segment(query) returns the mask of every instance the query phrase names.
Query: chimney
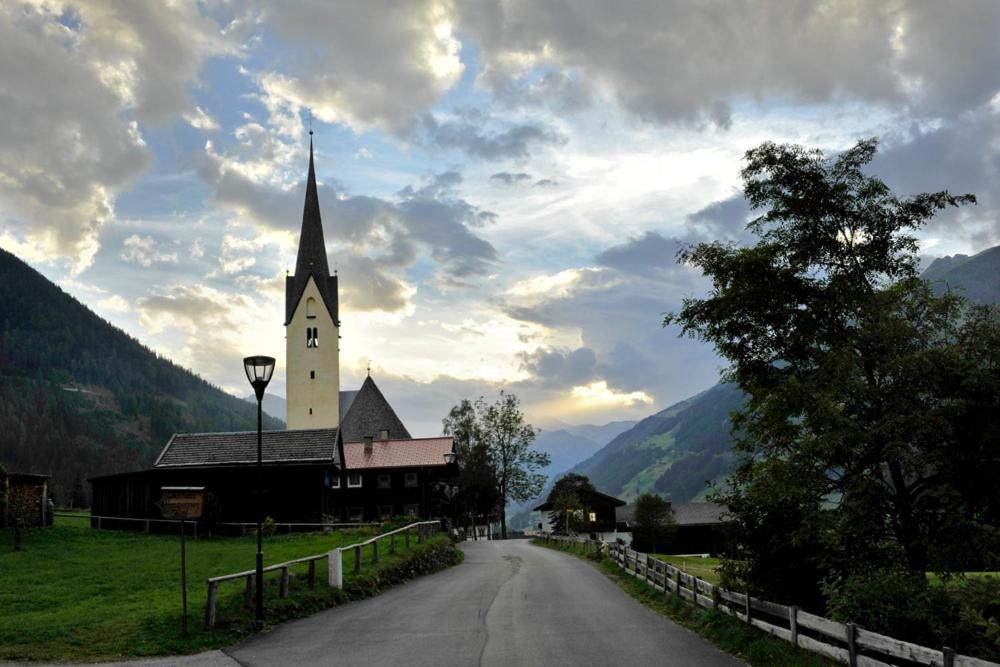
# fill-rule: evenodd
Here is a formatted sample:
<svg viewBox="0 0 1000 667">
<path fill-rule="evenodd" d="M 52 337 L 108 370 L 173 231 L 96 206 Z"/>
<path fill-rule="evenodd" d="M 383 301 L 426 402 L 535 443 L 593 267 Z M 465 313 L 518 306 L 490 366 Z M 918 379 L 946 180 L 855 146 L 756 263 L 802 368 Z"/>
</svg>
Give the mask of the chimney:
<svg viewBox="0 0 1000 667">
<path fill-rule="evenodd" d="M 371 455 L 373 451 L 373 436 L 364 436 L 364 453 L 367 455 Z"/>
</svg>

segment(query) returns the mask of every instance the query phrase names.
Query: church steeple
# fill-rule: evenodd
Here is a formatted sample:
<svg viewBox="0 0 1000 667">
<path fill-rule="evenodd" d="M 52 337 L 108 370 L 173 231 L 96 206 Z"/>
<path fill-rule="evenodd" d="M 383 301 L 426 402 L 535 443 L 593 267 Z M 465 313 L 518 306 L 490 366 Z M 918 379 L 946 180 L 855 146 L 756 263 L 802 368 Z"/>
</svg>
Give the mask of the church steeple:
<svg viewBox="0 0 1000 667">
<path fill-rule="evenodd" d="M 286 276 L 286 351 L 287 425 L 289 429 L 330 428 L 339 427 L 339 332 L 337 275 L 330 275 L 323 233 L 315 171 L 312 136 L 310 130 L 310 157 L 299 245 L 294 276 Z"/>
<path fill-rule="evenodd" d="M 315 174 L 312 137 L 310 135 L 310 150 L 308 176 L 298 252 L 295 270 L 295 276 L 312 274 L 320 278 L 325 278 L 329 276 L 329 270 L 321 218 Z"/>
</svg>

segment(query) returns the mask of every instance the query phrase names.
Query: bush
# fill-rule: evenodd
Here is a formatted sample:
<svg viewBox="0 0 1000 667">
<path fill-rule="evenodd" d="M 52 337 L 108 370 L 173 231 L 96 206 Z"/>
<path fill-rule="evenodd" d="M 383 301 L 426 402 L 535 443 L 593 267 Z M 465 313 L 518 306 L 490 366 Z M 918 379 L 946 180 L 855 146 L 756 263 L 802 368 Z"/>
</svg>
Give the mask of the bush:
<svg viewBox="0 0 1000 667">
<path fill-rule="evenodd" d="M 824 584 L 829 616 L 836 621 L 855 623 L 863 628 L 899 639 L 934 648 L 948 646 L 963 654 L 994 660 L 1000 658 L 1000 579 L 955 579 L 945 586 L 931 587 L 923 574 L 892 570 L 884 570 L 865 575 L 857 575 Z"/>
<path fill-rule="evenodd" d="M 277 531 L 277 525 L 275 521 L 271 516 L 266 516 L 261 525 L 261 532 L 264 537 L 270 537 L 274 535 Z"/>
</svg>

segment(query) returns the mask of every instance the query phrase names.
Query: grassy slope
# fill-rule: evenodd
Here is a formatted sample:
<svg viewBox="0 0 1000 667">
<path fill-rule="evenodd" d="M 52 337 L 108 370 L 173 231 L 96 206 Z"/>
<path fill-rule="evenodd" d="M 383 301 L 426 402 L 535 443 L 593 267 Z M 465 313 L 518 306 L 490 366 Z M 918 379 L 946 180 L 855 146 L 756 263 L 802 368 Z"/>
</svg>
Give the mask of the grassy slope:
<svg viewBox="0 0 1000 667">
<path fill-rule="evenodd" d="M 24 552 L 12 552 L 12 533 L 0 531 L 0 659 L 85 660 L 191 652 L 228 645 L 249 632 L 250 615 L 241 609 L 243 587 L 240 581 L 220 585 L 219 628 L 210 633 L 202 629 L 207 577 L 254 568 L 255 537 L 187 541 L 189 638 L 181 637 L 179 537 L 92 530 L 82 520 L 66 519 L 51 529 L 27 531 Z M 269 620 L 287 618 L 377 591 L 380 586 L 372 577 L 376 573 L 366 549 L 365 566 L 360 576 L 353 574 L 353 559 L 345 553 L 345 592 L 334 591 L 325 584 L 326 562 L 319 562 L 316 590 L 306 588 L 304 564 L 292 571 L 299 576 L 288 599 L 276 598 L 277 573 L 268 576 L 266 599 Z M 311 555 L 368 538 L 372 532 L 347 531 L 330 534 L 281 535 L 265 539 L 265 564 Z M 386 544 L 381 545 L 379 571 L 383 573 L 412 556 L 448 542 L 443 534 L 419 546 L 413 536 L 409 553 L 399 539 L 396 556 L 389 556 Z"/>
<path fill-rule="evenodd" d="M 661 561 L 672 564 L 683 572 L 688 573 L 712 584 L 720 584 L 720 579 L 717 569 L 720 564 L 720 559 L 705 557 L 707 558 L 653 554 L 652 556 Z"/>
<path fill-rule="evenodd" d="M 610 559 L 605 558 L 599 562 L 594 562 L 597 567 L 629 594 L 653 610 L 674 622 L 695 631 L 723 650 L 744 660 L 750 665 L 772 667 L 832 667 L 837 664 L 821 656 L 807 652 L 788 643 L 747 625 L 721 612 L 697 607 L 673 595 L 666 595 L 638 579 L 623 574 L 621 568 Z M 585 555 L 581 549 L 550 545 L 534 542 L 540 546 L 566 552 L 593 562 L 590 557 Z"/>
</svg>

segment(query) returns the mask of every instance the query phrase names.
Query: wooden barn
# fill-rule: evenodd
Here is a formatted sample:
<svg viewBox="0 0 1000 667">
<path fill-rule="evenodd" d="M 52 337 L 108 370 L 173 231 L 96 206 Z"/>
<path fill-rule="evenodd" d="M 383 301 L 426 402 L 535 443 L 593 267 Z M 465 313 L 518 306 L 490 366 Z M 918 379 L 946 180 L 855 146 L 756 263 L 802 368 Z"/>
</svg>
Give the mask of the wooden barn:
<svg viewBox="0 0 1000 667">
<path fill-rule="evenodd" d="M 677 528 L 666 547 L 669 554 L 719 554 L 725 552 L 725 539 L 724 526 L 726 508 L 718 504 L 706 502 L 694 502 L 690 503 L 671 503 L 671 509 Z M 631 524 L 633 520 L 634 504 L 630 504 L 617 509 L 620 537 L 631 542 Z"/>
</svg>

